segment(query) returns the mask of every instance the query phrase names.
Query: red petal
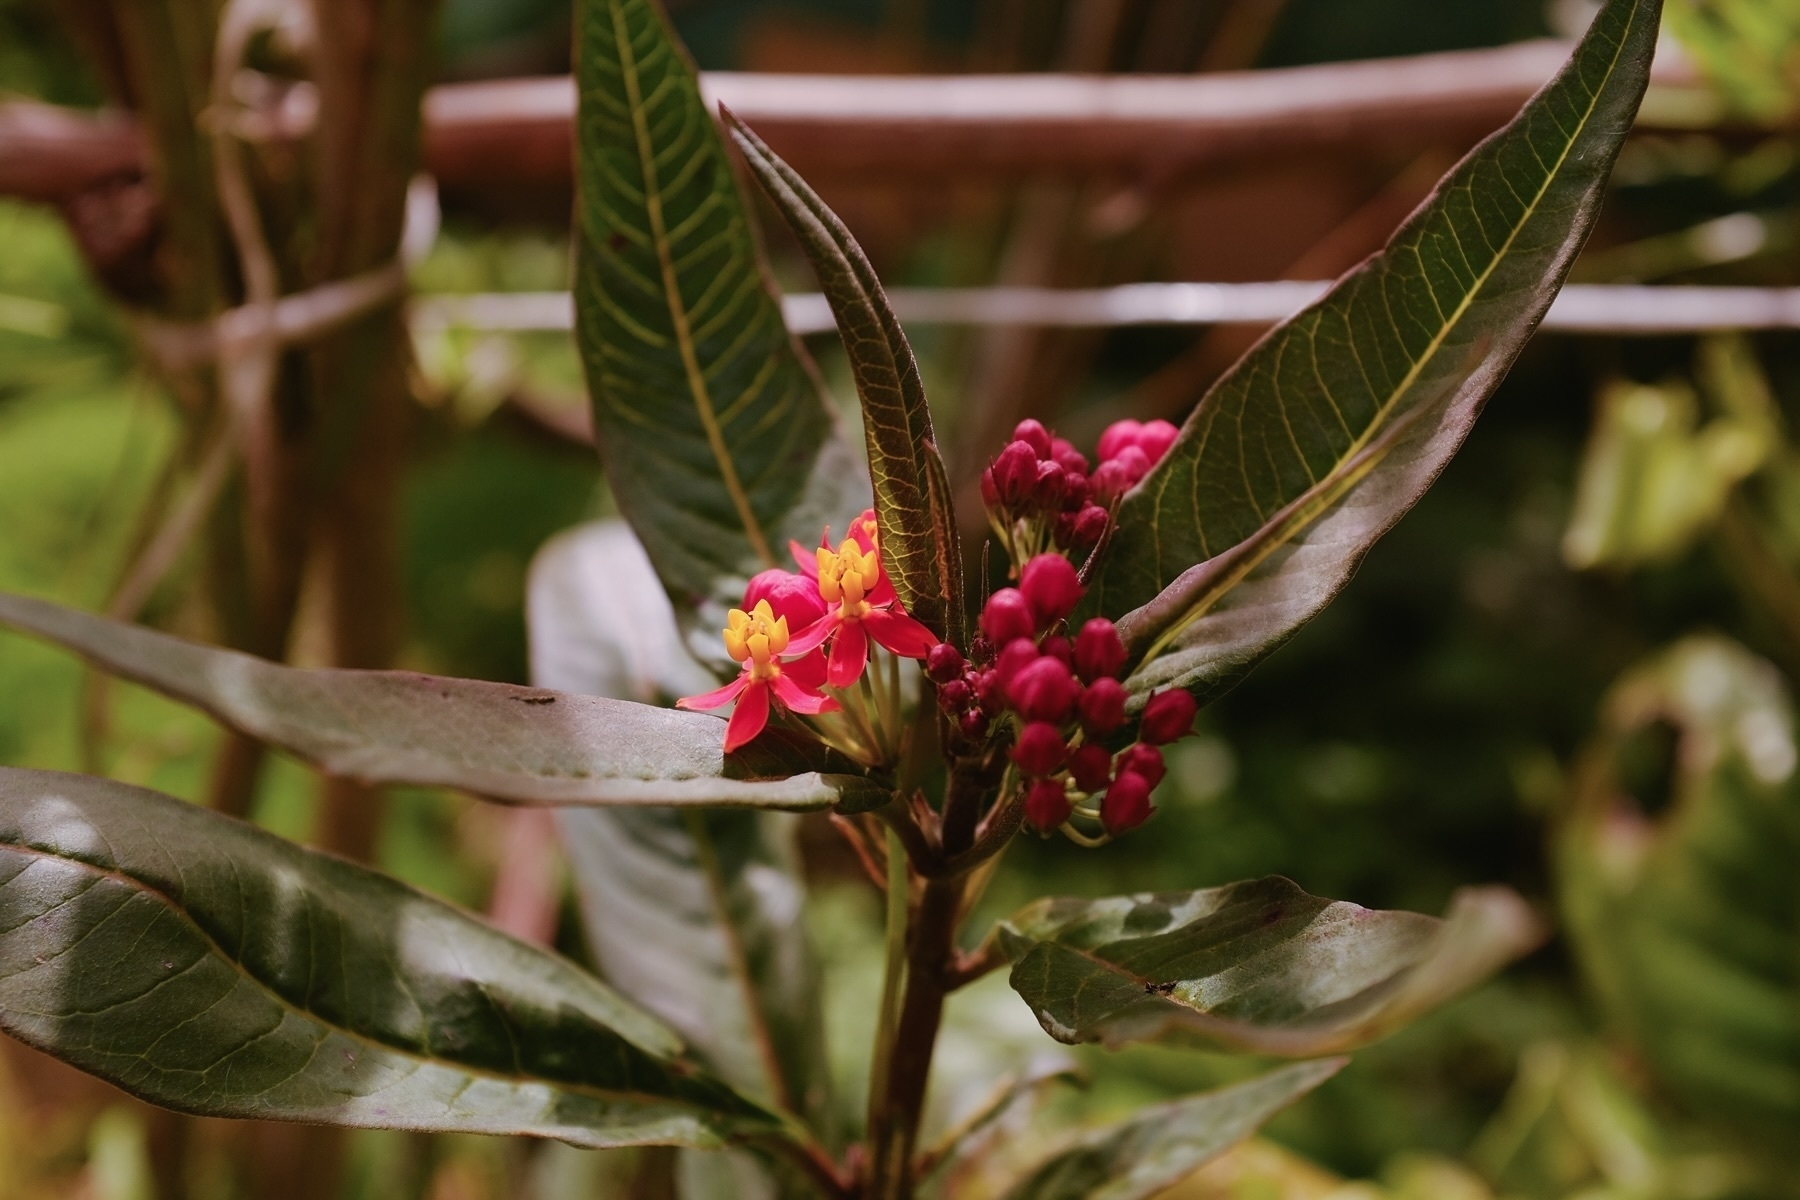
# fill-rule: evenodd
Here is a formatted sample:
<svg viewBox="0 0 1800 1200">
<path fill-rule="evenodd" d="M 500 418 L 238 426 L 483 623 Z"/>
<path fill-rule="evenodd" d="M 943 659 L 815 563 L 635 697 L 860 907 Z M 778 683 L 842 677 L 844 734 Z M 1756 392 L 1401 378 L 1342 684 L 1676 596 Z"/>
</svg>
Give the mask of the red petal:
<svg viewBox="0 0 1800 1200">
<path fill-rule="evenodd" d="M 769 716 L 769 686 L 764 683 L 753 683 L 746 687 L 727 725 L 724 747 L 726 753 L 732 753 L 756 738 L 765 729 Z"/>
<path fill-rule="evenodd" d="M 789 549 L 798 566 L 801 573 L 812 579 L 816 580 L 818 576 L 818 565 L 815 552 L 806 549 L 796 540 L 790 540 Z"/>
<path fill-rule="evenodd" d="M 736 680 L 714 691 L 700 695 L 681 698 L 676 701 L 676 707 L 691 710 L 709 710 L 718 708 L 735 699 L 748 685 L 748 673 L 739 676 Z"/>
<path fill-rule="evenodd" d="M 917 620 L 900 612 L 875 610 L 861 622 L 866 625 L 868 634 L 879 644 L 894 654 L 904 657 L 922 659 L 940 641 L 931 631 Z"/>
<path fill-rule="evenodd" d="M 875 587 L 865 599 L 873 606 L 879 607 L 898 604 L 897 595 L 884 568 L 880 573 Z"/>
<path fill-rule="evenodd" d="M 826 660 L 823 654 L 815 650 L 801 658 L 783 664 L 783 675 L 792 678 L 800 687 L 816 692 L 825 685 L 827 673 Z"/>
<path fill-rule="evenodd" d="M 834 688 L 848 688 L 859 679 L 867 665 L 868 657 L 867 635 L 860 620 L 841 623 L 831 650 L 826 681 Z"/>
<path fill-rule="evenodd" d="M 796 680 L 784 673 L 773 681 L 772 687 L 777 699 L 793 712 L 805 715 L 814 715 L 837 710 L 838 705 L 835 700 L 806 689 Z"/>
<path fill-rule="evenodd" d="M 834 612 L 828 614 L 805 629 L 793 634 L 787 647 L 783 652 L 784 655 L 804 655 L 818 649 L 837 627 L 839 622 L 838 614 Z"/>
</svg>

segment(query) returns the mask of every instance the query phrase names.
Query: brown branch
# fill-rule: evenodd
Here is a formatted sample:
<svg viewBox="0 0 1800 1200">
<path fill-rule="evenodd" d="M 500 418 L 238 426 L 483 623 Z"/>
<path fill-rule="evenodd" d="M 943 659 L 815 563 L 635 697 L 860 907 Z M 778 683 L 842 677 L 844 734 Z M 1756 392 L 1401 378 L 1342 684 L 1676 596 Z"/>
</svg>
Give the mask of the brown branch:
<svg viewBox="0 0 1800 1200">
<path fill-rule="evenodd" d="M 1256 159 L 1341 147 L 1403 149 L 1443 142 L 1469 142 L 1505 121 L 1565 62 L 1568 45 L 1541 40 L 1495 49 L 1374 61 L 1197 76 L 1010 75 L 869 77 L 712 73 L 702 81 L 710 100 L 726 103 L 801 173 L 905 180 L 932 174 L 1179 174 L 1232 159 Z M 447 187 L 565 188 L 570 185 L 574 87 L 566 76 L 439 86 L 426 95 L 423 108 L 425 165 Z M 0 193 L 56 203 L 145 168 L 144 150 L 131 124 L 120 116 L 84 114 L 34 103 L 0 104 Z M 1658 63 L 1657 82 L 1687 85 L 1692 74 L 1680 63 Z"/>
</svg>

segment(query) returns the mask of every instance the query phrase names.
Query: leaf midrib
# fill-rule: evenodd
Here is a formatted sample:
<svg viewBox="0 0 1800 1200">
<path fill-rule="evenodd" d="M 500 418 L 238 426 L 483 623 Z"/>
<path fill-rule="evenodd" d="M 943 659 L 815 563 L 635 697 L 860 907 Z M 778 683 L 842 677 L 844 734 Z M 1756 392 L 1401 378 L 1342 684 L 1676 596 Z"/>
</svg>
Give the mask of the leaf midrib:
<svg viewBox="0 0 1800 1200">
<path fill-rule="evenodd" d="M 448 1067 L 475 1077 L 513 1084 L 536 1084 L 601 1100 L 623 1100 L 642 1104 L 686 1109 L 702 1115 L 733 1120 L 747 1119 L 674 1097 L 561 1081 L 523 1073 L 512 1073 L 474 1066 L 396 1046 L 344 1026 L 288 998 L 247 970 L 237 958 L 229 953 L 166 892 L 120 870 L 110 870 L 86 861 L 11 841 L 0 841 L 0 849 L 47 861 L 69 865 L 99 878 L 108 879 L 162 904 L 184 925 L 200 938 L 216 960 L 224 962 L 243 979 L 286 1011 L 296 1013 L 337 1035 L 377 1051 L 395 1055 L 426 1066 Z M 618 1031 L 607 1027 L 609 1032 L 648 1057 L 675 1071 L 674 1065 L 634 1043 Z"/>
<path fill-rule="evenodd" d="M 1442 348 L 1450 333 L 1467 313 L 1475 298 L 1508 255 L 1518 236 L 1533 217 L 1592 119 L 1616 71 L 1628 39 L 1622 36 L 1607 70 L 1605 81 L 1595 90 L 1574 132 L 1564 138 L 1564 147 L 1520 218 L 1511 228 L 1505 240 L 1471 287 L 1466 289 L 1452 316 L 1441 322 L 1439 333 L 1433 337 L 1426 350 L 1416 358 L 1406 374 L 1367 426 L 1338 457 L 1332 471 L 1333 476 L 1373 439 L 1402 397 L 1411 389 L 1426 366 Z M 1313 521 L 1299 522 L 1286 538 L 1272 540 L 1268 550 L 1247 566 L 1246 573 Z M 1160 515 L 1167 490 L 1173 483 L 1172 473 L 1165 473 L 1155 497 L 1153 512 Z M 1184 616 L 1158 645 L 1163 644 L 1205 613 L 1207 608 Z M 1633 0 L 1632 14 L 1625 23 L 1627 30 L 1636 19 L 1641 7 L 1641 0 Z"/>
<path fill-rule="evenodd" d="M 690 393 L 724 485 L 753 549 L 768 568 L 778 565 L 766 535 L 750 504 L 725 441 L 693 341 L 689 317 L 680 292 L 679 278 L 671 255 L 661 201 L 661 188 L 646 121 L 637 66 L 621 4 L 613 3 L 610 8 L 622 80 L 627 91 L 635 146 L 644 178 L 645 204 L 667 304 Z"/>
</svg>

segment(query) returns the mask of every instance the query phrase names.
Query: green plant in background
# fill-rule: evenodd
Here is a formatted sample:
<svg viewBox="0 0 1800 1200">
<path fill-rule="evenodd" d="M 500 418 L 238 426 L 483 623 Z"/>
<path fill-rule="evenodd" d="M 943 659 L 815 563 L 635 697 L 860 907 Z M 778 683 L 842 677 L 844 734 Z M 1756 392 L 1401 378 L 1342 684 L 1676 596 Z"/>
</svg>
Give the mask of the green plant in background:
<svg viewBox="0 0 1800 1200">
<path fill-rule="evenodd" d="M 1725 100 L 1737 111 L 1769 124 L 1779 124 L 1794 117 L 1800 84 L 1800 8 L 1793 0 L 1676 0 L 1667 7 L 1670 26 Z"/>
<path fill-rule="evenodd" d="M 974 605 L 918 369 L 862 252 L 810 189 L 740 124 L 730 134 L 817 267 L 844 336 L 862 404 L 866 481 L 780 318 L 724 146 L 682 53 L 649 0 L 591 0 L 579 6 L 578 332 L 609 482 L 631 529 L 606 532 L 595 588 L 544 558 L 533 578 L 535 689 L 388 672 L 300 671 L 20 597 L 0 597 L 0 617 L 343 777 L 457 787 L 504 803 L 561 805 L 591 940 L 608 983 L 383 876 L 154 793 L 95 778 L 6 769 L 0 777 L 0 1021 L 11 1034 L 158 1103 L 187 1111 L 387 1128 L 534 1134 L 592 1147 L 735 1148 L 681 1174 L 726 1189 L 898 1198 L 968 1177 L 981 1117 L 928 1142 L 927 1084 L 948 994 L 1003 968 L 1050 1036 L 1065 1042 L 1204 1044 L 1304 1060 L 1226 1089 L 1146 1110 L 1057 1147 L 1000 1186 L 1009 1197 L 1146 1197 L 1174 1183 L 1338 1069 L 1332 1055 L 1365 1044 L 1494 971 L 1538 936 L 1516 896 L 1468 892 L 1446 921 L 1330 903 L 1277 879 L 1188 893 L 1038 901 L 972 945 L 961 927 L 1022 826 L 1092 844 L 1126 837 L 1148 817 L 1163 743 L 1318 612 L 1444 467 L 1546 309 L 1586 236 L 1644 87 L 1661 7 L 1653 0 L 1610 0 L 1560 76 L 1457 169 L 1381 254 L 1253 351 L 1172 431 L 1127 422 L 1110 430 L 1095 465 L 1032 421 L 993 460 L 984 494 L 1014 581 Z M 825 1065 L 786 812 L 828 811 L 886 888 L 888 930 L 866 1105 L 843 1105 Z M 735 676 L 731 722 L 647 702 L 703 694 Z M 780 569 L 792 542 L 803 573 Z"/>
</svg>

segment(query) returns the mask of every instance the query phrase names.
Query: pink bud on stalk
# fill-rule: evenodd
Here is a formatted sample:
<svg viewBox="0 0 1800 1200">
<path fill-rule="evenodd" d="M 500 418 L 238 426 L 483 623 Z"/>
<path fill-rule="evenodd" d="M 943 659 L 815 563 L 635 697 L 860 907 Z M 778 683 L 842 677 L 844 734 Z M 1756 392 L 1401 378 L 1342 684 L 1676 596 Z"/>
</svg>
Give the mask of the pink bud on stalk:
<svg viewBox="0 0 1800 1200">
<path fill-rule="evenodd" d="M 1108 834 L 1116 837 L 1144 823 L 1153 811 L 1150 801 L 1151 786 L 1142 776 L 1128 772 L 1118 776 L 1109 788 L 1101 804 L 1102 823 Z"/>
<path fill-rule="evenodd" d="M 1096 680 L 1085 689 L 1079 703 L 1080 718 L 1084 730 L 1091 736 L 1103 737 L 1121 728 L 1125 722 L 1126 690 L 1116 679 L 1102 678 Z"/>
<path fill-rule="evenodd" d="M 1083 590 L 1074 567 L 1061 554 L 1040 554 L 1028 561 L 1021 572 L 1019 590 L 1027 601 L 1039 629 L 1047 629 L 1067 616 L 1081 600 Z"/>
<path fill-rule="evenodd" d="M 1031 606 L 1019 589 L 1007 588 L 995 592 L 989 598 L 980 617 L 981 632 L 996 646 L 1004 646 L 1015 639 L 1034 637 L 1036 626 Z"/>
<path fill-rule="evenodd" d="M 1197 703 L 1188 692 L 1177 688 L 1156 693 L 1147 702 L 1140 721 L 1140 736 L 1143 741 L 1155 745 L 1171 743 L 1187 735 L 1190 731 L 1197 712 Z"/>
<path fill-rule="evenodd" d="M 1061 782 L 1050 779 L 1041 779 L 1032 784 L 1027 793 L 1025 804 L 1025 819 L 1034 828 L 1043 833 L 1047 834 L 1059 827 L 1069 819 L 1073 808 Z"/>
<path fill-rule="evenodd" d="M 1112 777 L 1112 755 L 1102 746 L 1092 743 L 1087 743 L 1072 752 L 1068 764 L 1071 775 L 1080 791 L 1091 793 L 1098 793 L 1107 787 Z"/>
<path fill-rule="evenodd" d="M 1063 766 L 1068 753 L 1067 746 L 1056 726 L 1041 722 L 1032 722 L 1025 726 L 1011 752 L 1012 760 L 1026 776 L 1034 778 L 1043 778 L 1054 774 Z"/>
<path fill-rule="evenodd" d="M 1068 720 L 1081 689 L 1066 666 L 1052 657 L 1040 657 L 1018 672 L 1007 685 L 1007 695 L 1012 705 L 1027 721 L 1044 722 L 1059 726 Z"/>
<path fill-rule="evenodd" d="M 1104 618 L 1092 618 L 1084 624 L 1076 637 L 1073 648 L 1073 660 L 1076 671 L 1084 682 L 1091 683 L 1103 677 L 1115 677 L 1125 665 L 1127 652 L 1114 623 Z"/>
</svg>

